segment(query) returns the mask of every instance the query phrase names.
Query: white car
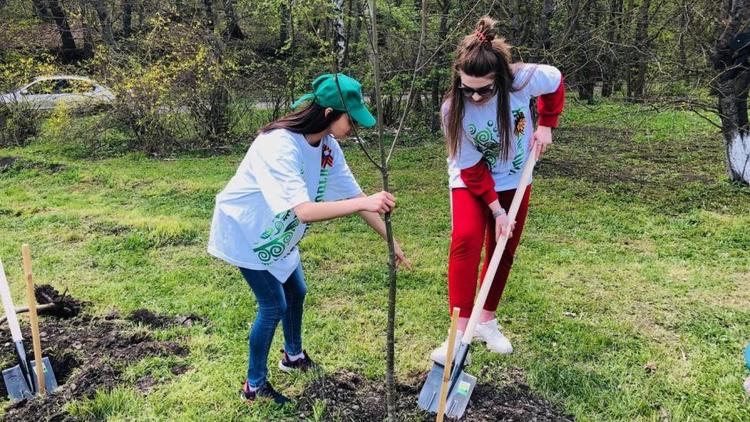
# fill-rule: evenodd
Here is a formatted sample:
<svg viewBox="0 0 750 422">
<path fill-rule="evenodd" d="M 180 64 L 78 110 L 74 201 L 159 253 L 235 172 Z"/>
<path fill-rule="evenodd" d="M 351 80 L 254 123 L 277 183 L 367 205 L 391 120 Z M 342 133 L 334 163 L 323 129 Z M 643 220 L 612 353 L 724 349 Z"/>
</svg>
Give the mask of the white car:
<svg viewBox="0 0 750 422">
<path fill-rule="evenodd" d="M 39 76 L 26 85 L 10 93 L 0 94 L 0 104 L 25 103 L 39 110 L 51 110 L 61 103 L 73 106 L 93 105 L 111 102 L 116 97 L 110 90 L 91 79 L 84 77 L 67 75 Z"/>
</svg>

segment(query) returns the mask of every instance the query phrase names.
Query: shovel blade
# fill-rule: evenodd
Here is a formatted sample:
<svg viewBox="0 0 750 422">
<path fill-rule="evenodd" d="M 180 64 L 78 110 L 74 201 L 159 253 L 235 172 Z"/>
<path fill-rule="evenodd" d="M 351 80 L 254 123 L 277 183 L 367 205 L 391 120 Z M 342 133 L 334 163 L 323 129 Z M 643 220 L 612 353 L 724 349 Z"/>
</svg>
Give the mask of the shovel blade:
<svg viewBox="0 0 750 422">
<path fill-rule="evenodd" d="M 477 378 L 467 373 L 462 371 L 459 379 L 456 385 L 449 394 L 446 403 L 445 415 L 449 417 L 458 419 L 462 417 L 469 403 L 470 398 L 476 384 Z"/>
<path fill-rule="evenodd" d="M 464 413 L 468 405 L 471 394 L 476 384 L 476 377 L 475 377 L 461 370 L 458 380 L 452 390 L 448 392 L 445 409 L 446 416 L 456 418 L 460 418 Z M 424 410 L 433 413 L 438 412 L 439 402 L 439 397 L 443 378 L 444 366 L 438 363 L 433 363 L 432 368 L 428 375 L 419 397 L 418 402 L 419 407 Z"/>
<path fill-rule="evenodd" d="M 27 382 L 19 365 L 16 365 L 2 371 L 3 377 L 8 394 L 8 395 L 14 402 L 28 397 L 32 397 L 34 394 Z"/>
<path fill-rule="evenodd" d="M 42 358 L 43 369 L 45 384 L 45 388 L 47 393 L 51 393 L 58 388 L 58 384 L 50 362 L 47 356 Z M 35 382 L 37 378 L 36 371 L 35 361 L 32 359 L 30 364 Z"/>
<path fill-rule="evenodd" d="M 16 401 L 29 397 L 33 397 L 37 393 L 28 384 L 19 365 L 16 365 L 2 371 L 3 377 L 9 397 L 13 400 Z M 46 391 L 51 393 L 58 388 L 57 381 L 50 362 L 46 356 L 42 360 Z M 36 375 L 35 360 L 31 361 L 32 375 L 36 381 Z"/>
</svg>

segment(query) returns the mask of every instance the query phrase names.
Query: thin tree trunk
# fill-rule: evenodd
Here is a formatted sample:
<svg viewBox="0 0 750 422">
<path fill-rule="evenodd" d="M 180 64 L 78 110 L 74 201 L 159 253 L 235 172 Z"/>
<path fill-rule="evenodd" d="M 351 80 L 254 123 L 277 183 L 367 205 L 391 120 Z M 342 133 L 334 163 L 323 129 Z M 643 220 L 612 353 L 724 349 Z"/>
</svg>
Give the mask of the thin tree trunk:
<svg viewBox="0 0 750 422">
<path fill-rule="evenodd" d="M 89 59 L 93 57 L 94 53 L 94 42 L 93 33 L 91 26 L 92 17 L 88 5 L 84 0 L 80 4 L 80 11 L 83 34 L 83 52 L 82 57 L 85 59 Z"/>
<path fill-rule="evenodd" d="M 537 47 L 544 50 L 549 50 L 551 41 L 550 32 L 550 22 L 553 16 L 555 8 L 554 0 L 544 0 L 543 3 L 537 33 Z"/>
<path fill-rule="evenodd" d="M 132 5 L 133 0 L 123 0 L 122 6 L 123 12 L 123 35 L 125 38 L 129 37 L 132 33 L 132 21 L 133 3 Z"/>
<path fill-rule="evenodd" d="M 346 16 L 350 17 L 348 25 L 346 25 L 345 42 L 346 47 L 343 54 L 342 67 L 344 68 L 347 66 L 350 52 L 350 40 L 352 39 L 351 35 L 352 31 L 351 19 L 353 16 L 353 8 L 354 0 L 349 0 L 348 7 L 347 15 Z"/>
<path fill-rule="evenodd" d="M 58 0 L 49 0 L 48 5 L 50 13 L 55 22 L 61 38 L 61 48 L 63 55 L 70 59 L 77 48 L 67 20 L 67 16 L 64 10 Z"/>
<path fill-rule="evenodd" d="M 344 0 L 333 0 L 334 11 L 335 13 L 335 18 L 333 23 L 334 27 L 334 52 L 336 56 L 339 68 L 344 68 L 344 60 L 347 46 L 346 45 L 346 39 L 343 12 Z"/>
<path fill-rule="evenodd" d="M 620 35 L 622 26 L 623 0 L 610 0 L 609 5 L 610 9 L 607 25 L 607 51 L 604 55 L 604 62 L 602 90 L 602 97 L 610 97 L 613 93 L 615 82 L 618 78 L 619 72 L 619 64 L 618 57 L 621 53 L 620 42 Z"/>
<path fill-rule="evenodd" d="M 352 2 L 357 1 L 357 18 L 354 27 L 354 31 L 352 36 L 352 40 L 351 44 L 357 45 L 359 43 L 360 39 L 361 32 L 364 12 L 364 5 L 362 1 L 351 0 Z"/>
<path fill-rule="evenodd" d="M 650 0 L 643 0 L 639 8 L 638 18 L 634 38 L 634 44 L 636 47 L 634 53 L 634 62 L 631 68 L 631 77 L 629 78 L 628 95 L 630 101 L 639 102 L 643 99 L 645 92 L 645 85 L 648 61 L 647 55 L 648 55 L 649 42 L 648 37 Z"/>
<path fill-rule="evenodd" d="M 47 5 L 44 0 L 33 0 L 32 4 L 33 4 L 34 11 L 37 17 L 44 21 L 48 22 L 52 21 L 52 19 L 48 9 Z"/>
<path fill-rule="evenodd" d="M 112 28 L 112 24 L 110 15 L 106 5 L 104 4 L 103 0 L 92 0 L 91 3 L 95 10 L 101 26 L 101 31 L 102 39 L 106 45 L 110 46 L 114 44 L 114 38 Z"/>
<path fill-rule="evenodd" d="M 593 0 L 586 0 L 576 12 L 577 18 L 574 23 L 576 38 L 578 41 L 578 65 L 580 68 L 578 84 L 579 98 L 586 101 L 591 105 L 594 101 L 595 71 L 596 62 L 595 53 L 592 42 L 589 39 L 593 32 L 595 25 L 592 21 L 593 17 L 591 12 Z"/>
<path fill-rule="evenodd" d="M 280 5 L 280 11 L 281 19 L 279 31 L 279 44 L 278 48 L 280 51 L 289 40 L 291 32 L 291 19 L 292 21 L 291 7 L 286 1 L 282 1 Z"/>
<path fill-rule="evenodd" d="M 679 15 L 680 19 L 680 25 L 677 36 L 678 38 L 678 58 L 681 69 L 688 69 L 685 41 L 685 38 L 690 26 L 690 6 L 686 1 L 682 1 L 680 5 L 681 11 Z M 688 82 L 689 80 L 689 72 L 682 72 L 682 77 L 683 81 Z"/>
<path fill-rule="evenodd" d="M 394 365 L 395 359 L 395 316 L 396 294 L 396 268 L 394 243 L 390 211 L 384 216 L 389 254 L 389 284 L 386 341 L 386 362 L 387 412 L 389 422 L 396 422 Z M 372 55 L 378 127 L 378 137 L 380 146 L 381 170 L 384 191 L 389 191 L 389 174 L 386 159 L 385 144 L 383 128 L 383 107 L 381 94 L 380 77 L 379 42 L 372 42 Z M 375 0 L 369 0 L 369 7 L 371 15 L 371 34 L 373 40 L 379 40 L 377 25 L 377 9 Z"/>
<path fill-rule="evenodd" d="M 138 27 L 142 29 L 144 25 L 144 21 L 146 12 L 144 3 L 141 1 L 138 6 L 139 17 L 138 20 Z"/>
<path fill-rule="evenodd" d="M 214 13 L 213 6 L 213 0 L 203 0 L 204 11 L 205 15 L 205 20 L 204 20 L 206 28 L 213 32 L 215 25 L 216 18 Z"/>
<path fill-rule="evenodd" d="M 433 112 L 430 127 L 433 133 L 437 132 L 440 128 L 441 116 L 440 112 L 442 95 L 441 94 L 442 76 L 439 69 L 434 69 L 431 84 L 431 100 Z M 437 43 L 442 43 L 446 38 L 448 30 L 448 19 L 451 7 L 451 0 L 443 0 L 440 2 L 441 12 Z M 444 52 L 442 51 L 438 54 L 441 58 L 445 56 Z"/>
<path fill-rule="evenodd" d="M 224 8 L 227 21 L 227 26 L 226 35 L 228 38 L 241 40 L 245 38 L 244 34 L 240 27 L 235 8 L 235 0 L 226 0 Z"/>
</svg>

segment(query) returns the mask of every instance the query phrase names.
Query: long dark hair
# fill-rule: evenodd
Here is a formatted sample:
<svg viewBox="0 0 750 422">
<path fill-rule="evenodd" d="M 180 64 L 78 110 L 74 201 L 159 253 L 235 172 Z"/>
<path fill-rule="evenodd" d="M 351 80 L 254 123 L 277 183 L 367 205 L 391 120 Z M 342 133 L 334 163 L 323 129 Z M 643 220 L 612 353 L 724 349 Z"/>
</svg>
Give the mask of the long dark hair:
<svg viewBox="0 0 750 422">
<path fill-rule="evenodd" d="M 461 84 L 459 70 L 470 76 L 481 77 L 493 73 L 498 97 L 497 106 L 497 117 L 501 158 L 503 161 L 507 160 L 511 136 L 510 109 L 509 95 L 512 89 L 514 76 L 511 67 L 512 61 L 510 47 L 503 38 L 497 38 L 496 21 L 485 15 L 478 22 L 473 33 L 464 37 L 458 47 L 453 65 L 452 83 L 444 98 L 450 105 L 445 121 L 445 128 L 446 142 L 449 156 L 454 157 L 459 151 L 460 139 L 463 134 L 462 122 L 464 115 L 464 98 L 460 88 Z"/>
<path fill-rule="evenodd" d="M 275 129 L 285 129 L 305 135 L 319 133 L 325 130 L 337 119 L 345 112 L 333 109 L 326 117 L 325 112 L 326 108 L 312 101 L 309 106 L 301 110 L 290 113 L 266 125 L 259 130 L 259 135 Z"/>
</svg>

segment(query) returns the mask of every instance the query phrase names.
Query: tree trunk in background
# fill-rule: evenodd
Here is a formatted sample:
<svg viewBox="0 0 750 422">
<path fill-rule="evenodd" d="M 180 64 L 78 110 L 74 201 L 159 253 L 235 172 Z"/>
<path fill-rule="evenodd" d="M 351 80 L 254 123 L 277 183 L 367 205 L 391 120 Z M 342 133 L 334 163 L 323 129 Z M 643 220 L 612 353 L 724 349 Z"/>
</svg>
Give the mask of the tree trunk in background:
<svg viewBox="0 0 750 422">
<path fill-rule="evenodd" d="M 77 48 L 67 20 L 67 16 L 64 10 L 61 6 L 58 0 L 49 0 L 48 5 L 50 13 L 55 22 L 61 38 L 61 50 L 66 59 L 70 59 Z"/>
<path fill-rule="evenodd" d="M 132 0 L 123 0 L 122 4 L 123 16 L 123 35 L 125 38 L 129 37 L 132 33 L 132 17 L 133 7 Z"/>
<path fill-rule="evenodd" d="M 431 87 L 431 100 L 433 113 L 431 119 L 430 128 L 433 133 L 437 132 L 440 128 L 441 124 L 441 116 L 440 112 L 442 101 L 442 91 L 441 93 L 442 77 L 440 64 L 445 56 L 446 47 L 438 53 L 436 60 L 438 64 L 432 71 L 433 75 L 432 79 L 430 83 Z M 441 0 L 439 3 L 441 9 L 441 13 L 439 26 L 437 43 L 441 43 L 446 39 L 448 31 L 448 19 L 451 8 L 451 0 Z"/>
<path fill-rule="evenodd" d="M 353 15 L 354 0 L 349 0 L 348 7 L 347 16 L 350 18 L 349 23 L 346 27 L 345 39 L 346 47 L 344 51 L 343 59 L 342 63 L 342 67 L 346 67 L 348 63 L 349 59 L 349 53 L 351 46 L 350 40 L 352 39 L 352 18 L 356 19 L 359 17 Z"/>
<path fill-rule="evenodd" d="M 139 2 L 138 9 L 139 14 L 138 25 L 139 29 L 144 27 L 144 22 L 146 11 L 145 6 L 143 2 Z"/>
<path fill-rule="evenodd" d="M 112 28 L 112 24 L 110 15 L 106 5 L 105 5 L 103 0 L 92 0 L 91 3 L 95 10 L 100 23 L 101 29 L 101 33 L 102 39 L 106 45 L 114 45 L 114 38 Z"/>
<path fill-rule="evenodd" d="M 212 32 L 214 31 L 216 18 L 214 13 L 213 4 L 213 0 L 203 0 L 203 4 L 204 8 L 205 18 L 204 20 L 206 28 L 207 28 Z"/>
<path fill-rule="evenodd" d="M 508 37 L 513 45 L 523 46 L 523 30 L 524 24 L 522 20 L 526 18 L 519 13 L 519 5 L 523 0 L 514 0 L 511 2 L 506 2 L 506 7 L 510 9 L 509 23 L 510 25 L 510 33 Z"/>
<path fill-rule="evenodd" d="M 690 23 L 691 18 L 689 5 L 687 1 L 682 1 L 680 5 L 681 11 L 679 15 L 678 45 L 678 60 L 682 69 L 687 69 L 687 57 L 686 52 L 685 39 Z M 687 83 L 689 80 L 689 72 L 682 72 L 682 80 Z"/>
<path fill-rule="evenodd" d="M 633 52 L 633 59 L 631 60 L 630 75 L 628 79 L 628 100 L 635 102 L 642 102 L 645 92 L 645 85 L 648 61 L 648 56 L 649 42 L 648 37 L 650 0 L 643 0 L 639 8 L 636 27 L 633 42 L 635 48 Z"/>
<path fill-rule="evenodd" d="M 227 27 L 225 35 L 227 38 L 240 40 L 245 38 L 244 34 L 241 29 L 237 16 L 235 8 L 235 0 L 226 0 L 224 4 L 224 8 L 227 22 Z"/>
<path fill-rule="evenodd" d="M 555 8 L 554 0 L 544 0 L 542 6 L 538 28 L 536 36 L 537 40 L 536 44 L 537 48 L 545 51 L 549 49 L 551 40 L 550 37 L 550 22 L 553 16 Z"/>
<path fill-rule="evenodd" d="M 726 153 L 727 172 L 730 180 L 750 185 L 750 126 L 748 122 L 748 92 L 750 88 L 750 33 L 741 34 L 741 30 L 747 31 L 747 24 L 750 19 L 750 0 L 735 0 L 722 11 L 720 22 L 726 22 L 719 29 L 717 40 L 712 56 L 713 65 L 718 73 L 714 83 L 713 90 L 718 98 L 719 110 Z"/>
<path fill-rule="evenodd" d="M 610 97 L 614 90 L 615 83 L 619 78 L 619 62 L 618 57 L 621 53 L 620 43 L 623 17 L 623 0 L 609 0 L 609 13 L 607 23 L 607 48 L 603 56 L 604 65 L 602 77 L 602 97 Z"/>
<path fill-rule="evenodd" d="M 284 0 L 280 5 L 280 16 L 281 16 L 279 32 L 279 44 L 278 48 L 280 51 L 289 40 L 291 32 L 291 23 L 292 17 L 291 8 L 289 4 Z"/>
<path fill-rule="evenodd" d="M 85 59 L 89 59 L 93 57 L 94 53 L 94 42 L 92 26 L 91 24 L 93 17 L 89 7 L 86 1 L 81 1 L 79 7 L 81 18 L 81 22 L 83 34 L 83 50 L 82 57 Z"/>
<path fill-rule="evenodd" d="M 575 38 L 578 42 L 577 66 L 580 70 L 577 80 L 578 84 L 579 98 L 591 104 L 594 102 L 594 90 L 596 79 L 596 73 L 597 59 L 596 46 L 590 38 L 593 33 L 595 28 L 594 17 L 592 13 L 592 8 L 593 0 L 584 0 L 583 4 L 579 3 L 579 7 L 576 12 L 577 18 L 573 24 Z"/>
<path fill-rule="evenodd" d="M 47 5 L 44 0 L 33 0 L 32 4 L 33 4 L 34 11 L 37 17 L 46 22 L 52 21 L 52 19 L 49 11 Z"/>
<path fill-rule="evenodd" d="M 343 12 L 344 0 L 333 0 L 333 2 L 335 17 L 333 20 L 334 32 L 334 43 L 333 48 L 337 61 L 339 70 L 344 68 L 344 61 L 346 49 L 347 49 L 345 28 Z"/>
</svg>

